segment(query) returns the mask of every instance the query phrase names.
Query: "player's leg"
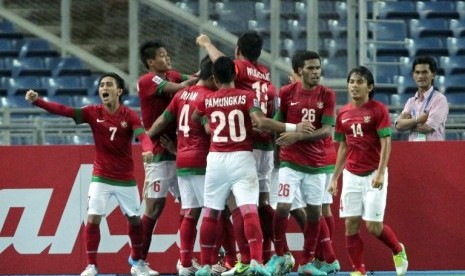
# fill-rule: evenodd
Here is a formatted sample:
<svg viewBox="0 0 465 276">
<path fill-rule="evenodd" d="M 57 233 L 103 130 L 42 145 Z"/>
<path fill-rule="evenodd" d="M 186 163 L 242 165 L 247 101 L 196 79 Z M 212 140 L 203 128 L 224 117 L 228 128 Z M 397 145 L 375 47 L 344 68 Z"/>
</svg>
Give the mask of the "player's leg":
<svg viewBox="0 0 465 276">
<path fill-rule="evenodd" d="M 242 215 L 244 231 L 244 234 L 248 242 L 250 253 L 250 273 L 262 274 L 269 275 L 262 263 L 262 243 L 263 235 L 261 229 L 257 206 L 259 194 L 259 186 L 257 174 L 255 167 L 255 161 L 253 155 L 249 152 L 237 152 L 230 156 L 231 158 L 230 163 L 232 166 L 230 176 L 232 183 L 232 189 L 238 208 Z"/>
<path fill-rule="evenodd" d="M 256 163 L 257 173 L 259 184 L 259 215 L 261 227 L 263 234 L 263 250 L 262 257 L 264 264 L 268 261 L 272 254 L 271 246 L 272 238 L 272 225 L 274 214 L 274 210 L 270 204 L 270 191 L 271 173 L 273 168 L 274 160 L 273 155 L 274 155 L 273 151 L 254 150 L 254 156 Z"/>
<path fill-rule="evenodd" d="M 92 182 L 89 187 L 88 196 L 88 212 L 87 222 L 85 228 L 86 253 L 87 263 L 87 267 L 81 274 L 81 276 L 94 276 L 98 274 L 97 252 L 100 241 L 100 227 L 101 219 L 105 214 L 105 209 L 109 199 L 110 199 L 112 190 L 110 185 L 98 182 Z"/>
<path fill-rule="evenodd" d="M 307 220 L 304 229 L 304 246 L 298 270 L 300 274 L 323 275 L 327 274 L 318 269 L 313 262 L 316 246 L 320 229 L 320 225 L 321 203 L 322 205 L 326 177 L 325 173 L 311 174 L 306 173 L 304 178 L 300 187 L 306 206 Z"/>
<path fill-rule="evenodd" d="M 184 218 L 182 221 L 180 228 L 180 261 L 181 265 L 179 268 L 178 274 L 184 276 L 193 275 L 197 269 L 192 263 L 193 255 L 193 250 L 197 233 L 197 225 L 204 201 L 203 194 L 205 179 L 205 175 L 189 175 L 187 176 L 179 176 L 178 179 L 181 202 Z"/>
<path fill-rule="evenodd" d="M 145 180 L 143 194 L 145 202 L 145 210 L 142 218 L 144 251 L 144 260 L 147 256 L 147 254 L 150 247 L 153 231 L 157 221 L 163 211 L 166 201 L 166 197 L 174 178 L 175 180 L 175 161 L 162 161 L 164 162 L 152 163 L 144 163 L 145 175 Z"/>
<path fill-rule="evenodd" d="M 360 222 L 363 210 L 363 202 L 362 187 L 360 182 L 362 179 L 358 176 L 351 173 L 344 169 L 343 174 L 343 184 L 340 201 L 340 217 L 345 219 L 346 248 L 353 268 L 355 273 L 359 272 L 362 275 L 366 275 L 366 269 L 363 255 L 364 247 L 364 243 L 359 234 Z"/>
<path fill-rule="evenodd" d="M 332 273 L 336 272 L 340 270 L 340 265 L 338 261 L 334 252 L 334 248 L 332 242 L 332 236 L 334 229 L 334 219 L 332 215 L 331 206 L 333 199 L 332 195 L 328 191 L 329 183 L 333 173 L 326 173 L 325 176 L 326 176 L 322 208 L 322 215 L 320 219 L 320 233 L 315 254 L 316 266 L 321 270 L 327 273 Z"/>
<path fill-rule="evenodd" d="M 368 231 L 386 245 L 392 251 L 395 267 L 398 275 L 404 275 L 407 271 L 408 265 L 408 261 L 404 245 L 400 243 L 395 233 L 390 226 L 383 223 L 388 189 L 388 173 L 386 169 L 382 189 L 375 189 L 371 187 L 372 180 L 376 172 L 374 172 L 370 175 L 365 177 L 366 179 L 366 184 L 364 198 L 364 213 L 361 217 L 365 220 Z"/>
</svg>

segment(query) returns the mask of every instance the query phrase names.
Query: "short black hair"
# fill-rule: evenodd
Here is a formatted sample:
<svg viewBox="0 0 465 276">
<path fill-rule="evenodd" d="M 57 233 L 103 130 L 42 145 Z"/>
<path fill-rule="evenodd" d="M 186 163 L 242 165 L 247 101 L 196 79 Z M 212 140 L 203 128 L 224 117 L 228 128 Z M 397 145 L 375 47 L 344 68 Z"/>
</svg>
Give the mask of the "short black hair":
<svg viewBox="0 0 465 276">
<path fill-rule="evenodd" d="M 416 71 L 415 70 L 415 66 L 418 64 L 428 64 L 431 71 L 431 72 L 435 74 L 437 71 L 437 64 L 434 58 L 430 56 L 420 56 L 416 58 L 415 59 L 412 65 L 412 72 Z"/>
<path fill-rule="evenodd" d="M 230 82 L 234 81 L 236 75 L 235 72 L 235 66 L 234 62 L 231 58 L 223 56 L 217 59 L 213 64 L 213 74 L 215 78 L 216 81 L 222 84 L 230 83 Z"/>
<path fill-rule="evenodd" d="M 238 49 L 243 56 L 253 62 L 257 61 L 261 54 L 261 52 L 263 45 L 263 41 L 261 37 L 259 36 L 257 32 L 253 31 L 249 31 L 244 33 L 238 38 L 237 45 Z"/>
<path fill-rule="evenodd" d="M 298 74 L 298 68 L 302 68 L 304 65 L 306 60 L 317 59 L 321 62 L 321 59 L 318 53 L 313 51 L 307 51 L 299 50 L 301 51 L 297 51 L 292 58 L 292 68 L 294 72 Z"/>
<path fill-rule="evenodd" d="M 142 63 L 145 67 L 146 69 L 150 69 L 147 63 L 147 59 L 151 59 L 155 58 L 156 54 L 156 51 L 160 48 L 165 48 L 165 46 L 159 41 L 153 40 L 155 41 L 148 41 L 142 44 L 139 49 L 140 58 Z"/>
<path fill-rule="evenodd" d="M 363 66 L 357 66 L 350 71 L 347 77 L 347 83 L 349 83 L 351 75 L 354 74 L 360 75 L 361 76 L 366 80 L 368 85 L 373 85 L 373 88 L 371 92 L 370 90 L 369 97 L 371 100 L 374 96 L 374 87 L 375 83 L 374 82 L 374 78 L 372 73 L 367 67 Z"/>
<path fill-rule="evenodd" d="M 209 56 L 207 56 L 203 58 L 200 64 L 200 66 L 199 79 L 204 80 L 208 80 L 212 75 L 213 62 L 211 60 Z"/>
<path fill-rule="evenodd" d="M 122 89 L 122 93 L 119 97 L 119 101 L 122 102 L 122 96 L 123 94 L 127 94 L 128 92 L 125 86 L 125 82 L 123 78 L 122 78 L 116 73 L 112 72 L 108 72 L 101 75 L 98 81 L 98 85 L 100 88 L 100 84 L 104 77 L 110 77 L 114 79 L 117 87 L 118 89 Z"/>
</svg>

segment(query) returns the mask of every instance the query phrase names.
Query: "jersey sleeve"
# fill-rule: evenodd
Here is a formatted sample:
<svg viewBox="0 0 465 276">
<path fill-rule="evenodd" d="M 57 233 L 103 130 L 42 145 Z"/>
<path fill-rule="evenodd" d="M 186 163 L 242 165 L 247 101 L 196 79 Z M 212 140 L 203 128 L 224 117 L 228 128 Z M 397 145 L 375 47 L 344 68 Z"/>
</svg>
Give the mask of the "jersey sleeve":
<svg viewBox="0 0 465 276">
<path fill-rule="evenodd" d="M 329 125 L 334 126 L 335 122 L 334 112 L 335 106 L 335 93 L 331 90 L 326 90 L 325 94 L 324 103 L 324 107 L 322 119 L 321 123 Z"/>
<path fill-rule="evenodd" d="M 379 107 L 375 109 L 378 111 L 377 114 L 378 118 L 377 119 L 377 131 L 380 138 L 385 138 L 383 137 L 391 136 L 392 131 L 391 128 L 391 123 L 388 109 L 387 108 L 384 104 L 379 103 Z"/>
<path fill-rule="evenodd" d="M 277 104 L 276 102 L 277 107 L 277 111 L 274 116 L 274 120 L 280 121 L 284 121 L 286 116 L 287 110 L 287 99 L 288 89 L 285 88 L 288 86 L 285 86 L 281 88 L 279 92 L 279 96 L 277 98 Z"/>
<path fill-rule="evenodd" d="M 341 113 L 339 112 L 337 116 L 335 121 L 335 125 L 334 140 L 338 142 L 343 142 L 346 140 L 345 137 L 344 130 L 343 132 L 341 121 Z"/>
<path fill-rule="evenodd" d="M 246 99 L 247 111 L 248 109 L 250 114 L 251 113 L 258 111 L 261 111 L 260 104 L 260 102 L 255 96 L 252 92 L 247 91 L 246 95 Z"/>
<path fill-rule="evenodd" d="M 204 97 L 203 100 L 199 101 L 197 105 L 196 109 L 200 116 L 205 116 L 206 111 L 206 107 L 205 102 L 209 99 L 206 97 Z"/>
<path fill-rule="evenodd" d="M 170 101 L 170 103 L 163 113 L 162 115 L 169 121 L 171 122 L 176 120 L 178 107 L 179 97 L 179 95 L 182 93 L 176 93 L 174 98 Z"/>
</svg>

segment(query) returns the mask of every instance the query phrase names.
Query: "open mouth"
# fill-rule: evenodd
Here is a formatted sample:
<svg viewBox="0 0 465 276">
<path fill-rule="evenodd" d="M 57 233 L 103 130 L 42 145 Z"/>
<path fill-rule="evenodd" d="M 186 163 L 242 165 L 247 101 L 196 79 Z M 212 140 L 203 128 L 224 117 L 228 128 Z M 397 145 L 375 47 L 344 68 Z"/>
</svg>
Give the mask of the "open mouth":
<svg viewBox="0 0 465 276">
<path fill-rule="evenodd" d="M 102 95 L 103 98 L 105 99 L 109 97 L 109 93 L 107 92 L 103 92 Z"/>
</svg>

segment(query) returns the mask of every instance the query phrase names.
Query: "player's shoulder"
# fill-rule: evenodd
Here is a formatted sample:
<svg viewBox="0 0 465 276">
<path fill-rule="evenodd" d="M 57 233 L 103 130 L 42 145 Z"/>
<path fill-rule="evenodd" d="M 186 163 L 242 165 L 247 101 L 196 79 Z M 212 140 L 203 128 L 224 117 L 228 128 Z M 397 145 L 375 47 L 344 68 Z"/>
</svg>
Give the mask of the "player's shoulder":
<svg viewBox="0 0 465 276">
<path fill-rule="evenodd" d="M 166 72 L 166 79 L 171 81 L 175 81 L 179 80 L 182 76 L 183 75 L 179 72 L 175 70 L 170 70 Z"/>
<path fill-rule="evenodd" d="M 335 91 L 331 88 L 323 85 L 319 85 L 320 89 L 324 92 L 322 93 L 333 94 L 335 95 Z"/>
<path fill-rule="evenodd" d="M 149 81 L 155 76 L 155 74 L 151 72 L 148 72 L 146 73 L 139 77 L 139 78 L 138 82 L 141 83 Z"/>
<path fill-rule="evenodd" d="M 300 88 L 301 87 L 301 83 L 299 82 L 295 82 L 293 83 L 292 83 L 285 85 L 280 88 L 279 96 L 281 97 L 285 95 L 289 94 L 293 91 Z"/>
<path fill-rule="evenodd" d="M 341 114 L 348 111 L 352 109 L 352 105 L 349 103 L 346 104 L 342 106 L 338 109 L 338 114 Z"/>
</svg>

